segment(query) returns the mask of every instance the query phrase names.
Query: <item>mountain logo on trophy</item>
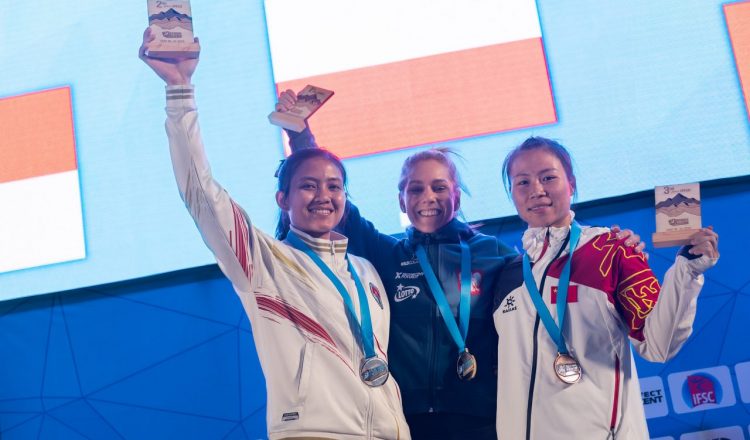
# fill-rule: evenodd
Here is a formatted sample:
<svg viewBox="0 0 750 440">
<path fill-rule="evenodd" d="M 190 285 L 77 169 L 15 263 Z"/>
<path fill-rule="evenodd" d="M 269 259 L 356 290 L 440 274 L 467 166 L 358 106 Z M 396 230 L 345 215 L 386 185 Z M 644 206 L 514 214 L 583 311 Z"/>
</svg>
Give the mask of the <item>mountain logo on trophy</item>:
<svg viewBox="0 0 750 440">
<path fill-rule="evenodd" d="M 682 193 L 678 193 L 673 197 L 669 198 L 657 204 L 656 205 L 657 214 L 663 214 L 670 218 L 669 223 L 675 226 L 684 223 L 678 222 L 673 222 L 673 220 L 678 220 L 674 218 L 687 214 L 696 216 L 700 216 L 700 200 L 690 197 L 685 197 Z M 688 224 L 686 220 L 684 224 Z"/>
<path fill-rule="evenodd" d="M 192 31 L 192 19 L 189 15 L 178 12 L 173 7 L 165 11 L 149 16 L 149 23 L 157 25 L 161 28 L 170 30 L 179 27 Z"/>
</svg>

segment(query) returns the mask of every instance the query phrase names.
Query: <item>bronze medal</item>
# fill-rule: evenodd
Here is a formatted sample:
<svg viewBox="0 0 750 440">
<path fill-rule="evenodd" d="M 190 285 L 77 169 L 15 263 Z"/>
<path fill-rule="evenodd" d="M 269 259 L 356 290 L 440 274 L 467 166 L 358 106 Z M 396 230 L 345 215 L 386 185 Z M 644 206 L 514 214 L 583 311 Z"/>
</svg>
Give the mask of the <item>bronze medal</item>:
<svg viewBox="0 0 750 440">
<path fill-rule="evenodd" d="M 389 371 L 387 363 L 382 359 L 376 356 L 364 359 L 363 360 L 360 366 L 360 378 L 365 384 L 371 387 L 378 387 L 384 384 L 387 380 L 389 376 Z"/>
<path fill-rule="evenodd" d="M 557 353 L 558 354 L 554 362 L 554 368 L 556 376 L 563 382 L 567 384 L 574 384 L 580 381 L 582 374 L 582 370 L 581 366 L 577 360 L 568 354 Z"/>
<path fill-rule="evenodd" d="M 468 381 L 473 379 L 476 376 L 477 370 L 476 358 L 469 351 L 467 347 L 459 356 L 457 362 L 457 373 L 460 379 Z"/>
</svg>

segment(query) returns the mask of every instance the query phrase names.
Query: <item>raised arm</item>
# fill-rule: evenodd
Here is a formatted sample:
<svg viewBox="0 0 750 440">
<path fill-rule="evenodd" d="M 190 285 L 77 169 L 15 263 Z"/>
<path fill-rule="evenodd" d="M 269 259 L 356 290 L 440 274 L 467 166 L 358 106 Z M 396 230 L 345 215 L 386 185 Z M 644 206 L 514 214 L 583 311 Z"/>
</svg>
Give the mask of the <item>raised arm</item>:
<svg viewBox="0 0 750 440">
<path fill-rule="evenodd" d="M 349 250 L 354 254 L 365 258 L 377 265 L 376 260 L 388 257 L 380 251 L 386 247 L 390 248 L 397 240 L 391 236 L 380 233 L 372 223 L 361 216 L 358 208 L 352 202 L 347 202 L 347 212 L 345 217 L 336 229 L 349 238 Z M 285 130 L 290 140 L 290 146 L 293 151 L 306 148 L 319 148 L 308 124 L 303 131 L 298 133 L 290 130 Z M 297 94 L 291 90 L 285 90 L 280 94 L 275 107 L 275 111 L 287 111 L 294 106 L 297 100 Z"/>
<path fill-rule="evenodd" d="M 167 121 L 166 126 L 173 168 L 179 191 L 205 242 L 214 254 L 222 270 L 235 285 L 244 289 L 250 289 L 251 271 L 251 246 L 249 242 L 253 235 L 246 215 L 231 199 L 225 190 L 214 180 L 205 154 L 199 126 L 191 79 L 197 65 L 198 59 L 155 59 L 145 55 L 146 44 L 155 38 L 148 28 L 144 33 L 143 42 L 138 56 L 166 82 Z"/>
<path fill-rule="evenodd" d="M 349 248 L 352 253 L 365 258 L 372 262 L 376 268 L 382 267 L 381 262 L 392 257 L 390 250 L 399 241 L 392 236 L 379 232 L 372 222 L 362 217 L 357 207 L 348 201 L 347 209 L 347 213 L 337 229 L 349 239 Z"/>
<path fill-rule="evenodd" d="M 637 265 L 626 263 L 621 265 L 621 275 L 617 298 L 623 317 L 630 328 L 630 335 L 634 348 L 645 359 L 656 362 L 664 362 L 675 356 L 691 333 L 697 306 L 697 299 L 704 282 L 703 272 L 715 265 L 719 257 L 718 246 L 718 235 L 709 228 L 700 231 L 693 236 L 691 246 L 681 249 L 674 263 L 667 272 L 661 286 L 646 265 L 647 272 L 638 269 Z"/>
</svg>

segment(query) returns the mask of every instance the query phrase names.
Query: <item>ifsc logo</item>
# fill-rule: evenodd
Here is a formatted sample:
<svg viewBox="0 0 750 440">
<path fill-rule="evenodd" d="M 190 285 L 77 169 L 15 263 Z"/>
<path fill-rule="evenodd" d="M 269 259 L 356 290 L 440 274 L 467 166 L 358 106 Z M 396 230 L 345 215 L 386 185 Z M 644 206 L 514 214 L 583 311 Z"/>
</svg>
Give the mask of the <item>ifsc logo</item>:
<svg viewBox="0 0 750 440">
<path fill-rule="evenodd" d="M 721 385 L 717 379 L 709 374 L 705 373 L 697 373 L 688 376 L 682 387 L 682 396 L 685 403 L 689 406 L 695 408 L 702 405 L 713 404 L 717 404 L 722 401 L 723 393 Z"/>
<path fill-rule="evenodd" d="M 670 374 L 668 380 L 675 413 L 687 413 L 715 409 L 734 405 L 736 402 L 729 370 L 725 365 L 711 368 Z"/>
</svg>

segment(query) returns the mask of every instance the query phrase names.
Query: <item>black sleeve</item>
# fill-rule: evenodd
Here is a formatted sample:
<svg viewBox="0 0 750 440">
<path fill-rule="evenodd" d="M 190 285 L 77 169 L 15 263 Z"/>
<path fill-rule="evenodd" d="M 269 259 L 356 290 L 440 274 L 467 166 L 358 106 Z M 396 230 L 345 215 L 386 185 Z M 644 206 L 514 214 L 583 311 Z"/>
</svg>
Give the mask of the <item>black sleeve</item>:
<svg viewBox="0 0 750 440">
<path fill-rule="evenodd" d="M 308 125 L 302 132 L 296 132 L 289 130 L 285 130 L 290 140 L 290 147 L 293 152 L 303 149 L 308 148 L 318 148 L 315 138 Z"/>
<path fill-rule="evenodd" d="M 358 208 L 352 202 L 347 202 L 347 212 L 345 217 L 337 229 L 342 233 L 347 236 L 349 241 L 348 248 L 353 254 L 368 259 L 377 269 L 380 259 L 389 258 L 390 252 L 386 251 L 397 244 L 398 240 L 394 237 L 379 232 L 373 223 L 362 217 Z"/>
</svg>

